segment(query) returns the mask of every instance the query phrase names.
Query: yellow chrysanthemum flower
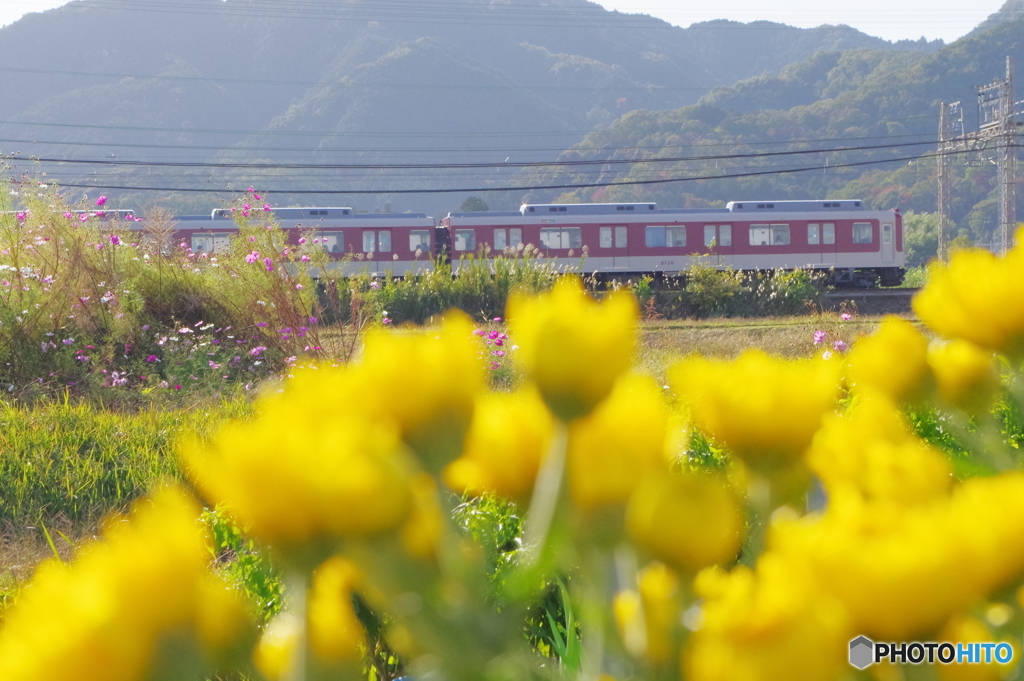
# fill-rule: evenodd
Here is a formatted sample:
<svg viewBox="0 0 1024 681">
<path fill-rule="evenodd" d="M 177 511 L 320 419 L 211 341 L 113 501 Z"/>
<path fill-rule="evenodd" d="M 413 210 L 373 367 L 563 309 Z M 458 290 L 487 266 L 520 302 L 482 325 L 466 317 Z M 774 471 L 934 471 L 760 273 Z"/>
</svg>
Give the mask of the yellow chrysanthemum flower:
<svg viewBox="0 0 1024 681">
<path fill-rule="evenodd" d="M 567 463 L 569 491 L 575 504 L 583 509 L 626 503 L 635 488 L 649 473 L 667 469 L 665 450 L 669 410 L 659 386 L 652 378 L 636 374 L 626 374 L 618 380 L 611 394 L 587 416 L 573 422 L 569 428 Z"/>
<path fill-rule="evenodd" d="M 953 253 L 948 264 L 934 263 L 930 266 L 928 283 L 912 300 L 913 310 L 925 324 L 944 337 L 968 340 L 979 346 L 1016 357 L 1024 353 L 1024 248 L 1018 245 L 1001 258 L 983 249 L 966 249 Z M 1017 244 L 1024 243 L 1024 234 L 1018 230 Z"/>
<path fill-rule="evenodd" d="M 473 334 L 473 322 L 463 313 L 454 309 L 445 315 L 441 326 L 437 329 L 373 331 L 368 335 L 362 354 L 352 368 L 356 393 L 349 395 L 369 417 L 395 420 L 403 438 L 423 459 L 432 472 L 436 472 L 458 455 L 464 435 L 471 420 L 475 398 L 485 387 L 485 364 L 480 358 L 480 348 Z"/>
<path fill-rule="evenodd" d="M 821 588 L 840 601 L 850 615 L 857 631 L 873 638 L 895 641 L 907 640 L 936 631 L 953 613 L 958 612 L 980 595 L 977 581 L 963 578 L 957 553 L 964 549 L 950 534 L 942 502 L 925 506 L 903 507 L 891 504 L 865 504 L 855 496 L 837 494 L 830 498 L 829 510 L 822 516 L 775 524 L 771 529 L 769 546 L 792 560 L 807 565 Z"/>
<path fill-rule="evenodd" d="M 180 447 L 187 473 L 208 500 L 222 505 L 256 537 L 279 548 L 295 547 L 317 540 L 333 541 L 347 536 L 367 536 L 394 529 L 404 521 L 411 507 L 410 460 L 395 428 L 386 422 L 367 419 L 355 406 L 327 414 L 324 405 L 330 397 L 310 388 L 345 381 L 343 371 L 307 370 L 315 376 L 301 376 L 282 393 L 263 400 L 257 420 L 227 424 L 206 444 L 191 440 Z"/>
<path fill-rule="evenodd" d="M 953 482 L 950 466 L 944 454 L 911 433 L 909 424 L 895 405 L 881 394 L 857 401 L 844 415 L 828 415 L 822 428 L 815 436 L 808 454 L 808 464 L 831 495 L 846 490 L 860 494 L 866 500 L 886 500 L 904 504 L 924 503 L 946 495 Z"/>
<path fill-rule="evenodd" d="M 684 677 L 693 681 L 776 681 L 780 679 L 800 679 L 804 681 L 830 681 L 841 677 L 846 668 L 847 646 L 852 630 L 844 611 L 829 595 L 816 589 L 814 581 L 807 578 L 800 564 L 788 562 L 779 556 L 766 554 L 759 560 L 756 571 L 742 566 L 729 573 L 713 568 L 700 574 L 695 584 L 697 593 L 704 598 L 702 625 L 692 636 L 683 656 Z"/>
<path fill-rule="evenodd" d="M 721 480 L 707 474 L 653 475 L 633 493 L 626 511 L 626 527 L 631 540 L 658 559 L 683 572 L 692 572 L 714 564 L 730 562 L 737 557 L 745 532 L 745 521 L 742 509 L 733 491 Z"/>
<path fill-rule="evenodd" d="M 872 335 L 857 339 L 847 356 L 848 368 L 848 380 L 852 390 L 860 393 L 879 392 L 898 402 L 911 400 L 919 396 L 928 374 L 927 353 L 928 339 L 910 322 L 895 316 L 887 316 Z"/>
<path fill-rule="evenodd" d="M 586 295 L 579 277 L 565 276 L 557 282 L 550 293 L 534 296 L 515 294 L 510 297 L 507 312 L 511 336 L 519 346 L 516 356 L 524 371 L 537 385 L 542 396 L 556 416 L 566 422 L 587 414 L 611 392 L 617 378 L 632 365 L 639 308 L 633 295 L 625 291 L 608 294 L 600 303 Z"/>
<path fill-rule="evenodd" d="M 940 398 L 947 403 L 971 411 L 981 410 L 988 406 L 999 390 L 999 376 L 995 366 L 995 359 L 991 351 L 987 351 L 968 341 L 956 339 L 951 341 L 936 340 L 929 344 L 927 360 L 936 384 Z"/>
<path fill-rule="evenodd" d="M 555 430 L 554 419 L 535 389 L 529 387 L 514 393 L 490 392 L 478 394 L 472 422 L 466 438 L 462 456 L 445 469 L 444 480 L 450 488 L 459 492 L 474 494 L 492 493 L 505 498 L 517 500 L 528 498 L 532 492 L 539 468 L 551 445 Z"/>
<path fill-rule="evenodd" d="M 180 490 L 169 488 L 135 504 L 131 519 L 110 523 L 103 539 L 84 547 L 71 565 L 52 560 L 42 565 L 11 611 L 6 612 L 0 635 L 0 679 L 7 681 L 141 681 L 155 676 L 157 670 L 201 679 L 215 670 L 214 659 L 218 661 L 254 633 L 238 596 L 210 573 L 208 539 L 198 519 L 199 508 Z"/>
<path fill-rule="evenodd" d="M 683 360 L 669 370 L 670 383 L 692 414 L 695 425 L 726 445 L 754 469 L 769 469 L 798 460 L 808 446 L 824 415 L 835 409 L 840 389 L 840 366 L 838 362 L 819 360 L 790 360 L 772 357 L 759 350 L 749 350 L 733 361 L 715 360 L 694 356 Z"/>
</svg>

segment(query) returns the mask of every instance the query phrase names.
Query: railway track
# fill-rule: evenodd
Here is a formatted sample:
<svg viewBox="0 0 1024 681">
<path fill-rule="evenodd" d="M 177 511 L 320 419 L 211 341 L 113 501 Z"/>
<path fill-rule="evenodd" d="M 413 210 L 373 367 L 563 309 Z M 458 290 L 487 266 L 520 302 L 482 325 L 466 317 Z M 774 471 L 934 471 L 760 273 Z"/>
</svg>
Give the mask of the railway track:
<svg viewBox="0 0 1024 681">
<path fill-rule="evenodd" d="M 865 314 L 882 314 L 886 313 L 901 314 L 911 313 L 911 298 L 921 289 L 917 288 L 893 288 L 889 289 L 836 289 L 825 294 L 826 300 L 836 307 L 845 306 L 855 306 L 858 312 Z"/>
</svg>

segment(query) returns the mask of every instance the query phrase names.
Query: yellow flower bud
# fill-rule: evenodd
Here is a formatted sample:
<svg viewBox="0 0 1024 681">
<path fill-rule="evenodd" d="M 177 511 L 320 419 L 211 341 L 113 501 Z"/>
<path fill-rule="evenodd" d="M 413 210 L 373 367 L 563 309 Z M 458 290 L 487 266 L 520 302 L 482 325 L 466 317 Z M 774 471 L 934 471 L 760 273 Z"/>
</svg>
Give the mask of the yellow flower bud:
<svg viewBox="0 0 1024 681">
<path fill-rule="evenodd" d="M 352 596 L 360 580 L 359 570 L 349 561 L 340 557 L 333 557 L 318 567 L 313 575 L 308 607 L 309 642 L 311 650 L 321 661 L 331 663 L 356 663 L 363 657 L 360 646 L 365 644 L 365 632 L 355 613 L 352 601 Z"/>
<path fill-rule="evenodd" d="M 438 497 L 437 484 L 432 476 L 422 472 L 412 480 L 412 509 L 407 521 L 401 530 L 401 539 L 403 547 L 410 556 L 423 560 L 434 559 L 444 526 L 444 517 Z"/>
<path fill-rule="evenodd" d="M 363 352 L 353 369 L 356 375 L 357 393 L 350 395 L 359 410 L 379 419 L 394 419 L 402 437 L 424 460 L 430 470 L 436 472 L 457 455 L 471 419 L 475 397 L 485 386 L 485 366 L 479 356 L 480 348 L 473 334 L 474 325 L 465 313 L 455 310 L 446 313 L 441 328 L 420 330 L 376 331 L 368 334 Z"/>
<path fill-rule="evenodd" d="M 636 374 L 626 374 L 618 380 L 610 396 L 585 417 L 573 422 L 569 428 L 567 463 L 569 491 L 574 502 L 583 509 L 626 503 L 635 488 L 649 473 L 667 469 L 665 450 L 669 412 L 660 387 L 652 378 Z"/>
<path fill-rule="evenodd" d="M 525 499 L 530 496 L 541 463 L 550 448 L 554 433 L 554 420 L 536 390 L 528 388 L 514 393 L 492 392 L 478 394 L 472 422 L 466 438 L 462 457 L 451 463 L 444 471 L 444 481 L 454 491 L 477 495 L 488 493 L 515 500 Z"/>
<path fill-rule="evenodd" d="M 917 397 L 928 374 L 927 354 L 928 340 L 909 322 L 896 316 L 887 316 L 872 335 L 857 339 L 848 355 L 848 379 L 852 389 L 858 393 L 879 392 L 898 402 L 911 400 Z"/>
<path fill-rule="evenodd" d="M 619 634 L 628 652 L 636 658 L 645 657 L 647 649 L 643 607 L 639 593 L 632 589 L 620 591 L 614 596 L 612 606 L 613 614 Z"/>
<path fill-rule="evenodd" d="M 302 627 L 299 619 L 292 612 L 281 612 L 269 623 L 261 636 L 253 655 L 254 664 L 263 676 L 270 681 L 284 681 L 288 678 L 300 642 Z"/>
<path fill-rule="evenodd" d="M 519 346 L 516 356 L 527 376 L 534 381 L 554 414 L 565 422 L 586 415 L 610 393 L 618 376 L 628 369 L 633 360 L 638 309 L 635 298 L 628 292 L 612 292 L 599 303 L 585 294 L 581 280 L 567 275 L 559 280 L 550 293 L 532 297 L 516 293 L 510 297 L 507 309 L 511 337 Z"/>
<path fill-rule="evenodd" d="M 674 658 L 678 648 L 678 629 L 681 616 L 681 599 L 679 577 L 664 565 L 659 563 L 652 563 L 638 573 L 638 586 L 643 608 L 647 647 L 646 652 L 648 659 L 657 664 L 668 662 Z"/>
<path fill-rule="evenodd" d="M 712 360 L 696 356 L 687 358 L 669 370 L 670 383 L 686 406 L 691 410 L 695 425 L 726 445 L 754 469 L 767 470 L 796 461 L 808 446 L 824 415 L 835 409 L 840 387 L 839 374 L 841 368 L 837 362 L 819 360 L 789 360 L 771 357 L 760 350 L 749 350 L 733 361 Z"/>
<path fill-rule="evenodd" d="M 953 253 L 948 264 L 934 263 L 929 267 L 929 281 L 912 301 L 913 310 L 927 326 L 944 337 L 964 339 L 982 347 L 1018 358 L 1024 350 L 1024 248 L 1018 245 L 1003 257 L 998 257 L 988 251 L 980 249 L 966 249 Z M 1019 230 L 1017 237 L 1019 245 L 1024 235 Z"/>
<path fill-rule="evenodd" d="M 745 532 L 743 512 L 732 490 L 721 480 L 707 474 L 692 473 L 681 475 L 668 475 L 652 476 L 635 490 L 629 502 L 626 515 L 626 528 L 632 541 L 649 552 L 656 558 L 682 571 L 694 571 L 713 564 L 731 562 L 738 554 Z"/>
<path fill-rule="evenodd" d="M 995 367 L 993 354 L 965 340 L 956 339 L 951 341 L 936 340 L 929 344 L 927 360 L 935 380 L 940 398 L 949 404 L 971 411 L 981 410 L 988 406 L 999 390 L 999 377 Z"/>
</svg>

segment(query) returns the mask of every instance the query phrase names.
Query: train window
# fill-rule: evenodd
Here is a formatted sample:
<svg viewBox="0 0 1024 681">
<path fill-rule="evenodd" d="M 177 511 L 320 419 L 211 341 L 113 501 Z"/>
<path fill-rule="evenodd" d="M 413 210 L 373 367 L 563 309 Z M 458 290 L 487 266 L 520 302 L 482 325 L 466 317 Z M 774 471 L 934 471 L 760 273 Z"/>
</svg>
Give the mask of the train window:
<svg viewBox="0 0 1024 681">
<path fill-rule="evenodd" d="M 627 248 L 627 228 L 624 226 L 615 227 L 615 248 Z"/>
<path fill-rule="evenodd" d="M 523 243 L 522 238 L 522 228 L 509 228 L 509 238 L 508 247 L 518 247 Z"/>
<path fill-rule="evenodd" d="M 855 222 L 853 225 L 853 243 L 860 244 L 865 244 L 872 243 L 872 224 L 868 222 Z"/>
<path fill-rule="evenodd" d="M 711 247 L 717 244 L 717 229 L 715 225 L 705 225 L 704 230 L 704 247 Z"/>
<path fill-rule="evenodd" d="M 540 231 L 540 241 L 542 246 L 549 249 L 573 249 L 582 247 L 581 232 L 580 228 L 542 228 Z"/>
<path fill-rule="evenodd" d="M 790 226 L 787 224 L 752 224 L 750 227 L 750 245 L 762 246 L 773 245 L 788 245 L 790 242 Z"/>
<path fill-rule="evenodd" d="M 831 245 L 835 244 L 835 227 L 834 223 L 824 223 L 822 226 L 822 244 Z"/>
<path fill-rule="evenodd" d="M 670 227 L 666 229 L 666 245 L 670 247 L 682 247 L 686 246 L 686 227 Z"/>
<path fill-rule="evenodd" d="M 600 248 L 612 248 L 612 227 L 601 227 L 599 233 L 599 244 Z"/>
<path fill-rule="evenodd" d="M 376 234 L 372 231 L 363 231 L 363 252 L 368 253 L 374 252 L 376 248 Z"/>
<path fill-rule="evenodd" d="M 455 233 L 455 251 L 468 251 L 472 252 L 476 250 L 475 230 L 457 230 Z"/>
<path fill-rule="evenodd" d="M 645 231 L 645 247 L 666 247 L 666 228 L 663 226 L 646 226 Z"/>
<path fill-rule="evenodd" d="M 756 245 L 767 246 L 770 242 L 770 227 L 766 224 L 751 224 L 749 232 L 750 245 Z"/>
<path fill-rule="evenodd" d="M 320 245 L 327 253 L 341 253 L 344 249 L 344 245 L 343 232 L 318 232 L 314 238 L 314 243 Z"/>
<path fill-rule="evenodd" d="M 732 246 L 732 225 L 719 225 L 719 246 Z"/>
<path fill-rule="evenodd" d="M 391 230 L 380 230 L 378 233 L 378 241 L 379 251 L 384 252 L 389 252 L 392 250 L 391 243 Z"/>
<path fill-rule="evenodd" d="M 820 241 L 820 224 L 808 224 L 807 229 L 807 243 L 811 245 L 817 245 Z"/>
<path fill-rule="evenodd" d="M 892 239 L 892 225 L 886 223 L 883 227 L 883 243 L 891 243 Z"/>
<path fill-rule="evenodd" d="M 507 246 L 507 233 L 505 229 L 494 229 L 493 247 L 498 250 L 504 250 Z"/>
<path fill-rule="evenodd" d="M 430 232 L 427 230 L 411 230 L 409 234 L 409 250 L 412 252 L 419 250 L 426 252 L 430 252 Z"/>
<path fill-rule="evenodd" d="M 191 250 L 195 252 L 204 252 L 211 253 L 214 249 L 214 238 L 212 234 L 201 235 L 193 234 L 191 238 Z"/>
</svg>

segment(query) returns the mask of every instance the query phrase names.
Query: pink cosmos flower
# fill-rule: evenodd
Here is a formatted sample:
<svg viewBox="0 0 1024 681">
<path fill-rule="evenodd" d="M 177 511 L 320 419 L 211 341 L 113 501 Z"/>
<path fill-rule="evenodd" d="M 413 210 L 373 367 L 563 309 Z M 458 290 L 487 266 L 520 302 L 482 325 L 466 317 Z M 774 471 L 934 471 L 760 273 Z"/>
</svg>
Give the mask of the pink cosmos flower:
<svg viewBox="0 0 1024 681">
<path fill-rule="evenodd" d="M 274 271 L 273 262 L 270 257 L 266 257 L 262 260 L 267 272 L 271 272 Z"/>
<path fill-rule="evenodd" d="M 96 206 L 100 207 L 104 205 L 107 201 L 107 197 L 105 196 L 100 196 L 96 201 Z"/>
<path fill-rule="evenodd" d="M 852 315 L 848 313 L 844 313 L 840 315 L 841 320 L 845 321 L 849 321 L 852 317 Z"/>
<path fill-rule="evenodd" d="M 842 340 L 836 340 L 833 344 L 833 348 L 835 351 L 842 352 L 846 350 L 848 346 L 846 342 Z"/>
<path fill-rule="evenodd" d="M 120 245 L 121 241 L 117 235 L 110 235 L 110 243 L 113 245 Z"/>
<path fill-rule="evenodd" d="M 816 330 L 813 335 L 813 341 L 815 345 L 820 344 L 824 342 L 827 335 L 825 331 L 821 330 Z"/>
</svg>

